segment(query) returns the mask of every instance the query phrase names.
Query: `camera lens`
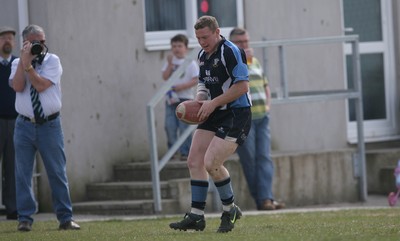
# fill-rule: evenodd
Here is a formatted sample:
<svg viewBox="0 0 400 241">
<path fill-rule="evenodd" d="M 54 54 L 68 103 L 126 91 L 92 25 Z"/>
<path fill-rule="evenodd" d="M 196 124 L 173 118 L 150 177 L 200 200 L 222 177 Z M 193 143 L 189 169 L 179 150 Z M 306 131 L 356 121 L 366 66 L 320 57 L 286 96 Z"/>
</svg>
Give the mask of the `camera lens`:
<svg viewBox="0 0 400 241">
<path fill-rule="evenodd" d="M 38 41 L 32 41 L 31 54 L 34 55 L 39 55 L 43 50 L 43 48 L 40 42 Z"/>
</svg>

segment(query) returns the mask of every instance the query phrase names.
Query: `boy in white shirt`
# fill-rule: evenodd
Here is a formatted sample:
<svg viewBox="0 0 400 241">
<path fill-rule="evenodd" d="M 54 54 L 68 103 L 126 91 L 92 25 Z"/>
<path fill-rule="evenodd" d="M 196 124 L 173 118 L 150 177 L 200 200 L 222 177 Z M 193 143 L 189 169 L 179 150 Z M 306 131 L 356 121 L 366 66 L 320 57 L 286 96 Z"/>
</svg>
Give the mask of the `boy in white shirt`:
<svg viewBox="0 0 400 241">
<path fill-rule="evenodd" d="M 199 68 L 197 63 L 193 60 L 187 67 L 184 73 L 175 80 L 174 79 L 174 84 L 167 94 L 165 116 L 165 129 L 167 136 L 168 149 L 175 143 L 179 135 L 182 134 L 188 125 L 180 121 L 176 118 L 175 111 L 176 107 L 183 101 L 194 99 L 194 92 L 193 87 L 197 85 L 198 81 Z M 185 60 L 188 49 L 188 39 L 184 34 L 179 34 L 171 38 L 171 46 L 172 54 L 167 56 L 167 60 L 162 69 L 162 76 L 165 81 L 168 80 L 173 73 Z M 191 143 L 191 137 L 188 137 L 182 145 L 179 150 L 181 156 L 181 160 L 186 160 L 188 155 Z"/>
</svg>

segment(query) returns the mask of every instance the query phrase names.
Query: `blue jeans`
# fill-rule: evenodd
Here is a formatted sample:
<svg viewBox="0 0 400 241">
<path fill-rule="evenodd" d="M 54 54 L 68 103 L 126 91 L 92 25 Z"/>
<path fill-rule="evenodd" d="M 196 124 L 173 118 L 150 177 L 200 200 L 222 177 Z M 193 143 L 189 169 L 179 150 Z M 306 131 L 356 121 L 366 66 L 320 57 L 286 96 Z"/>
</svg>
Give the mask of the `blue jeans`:
<svg viewBox="0 0 400 241">
<path fill-rule="evenodd" d="M 252 120 L 251 128 L 247 138 L 243 144 L 236 149 L 247 181 L 249 190 L 258 207 L 267 199 L 274 200 L 272 190 L 274 167 L 270 155 L 270 138 L 269 119 L 269 115 L 267 115 L 260 119 Z"/>
<path fill-rule="evenodd" d="M 32 188 L 32 179 L 35 155 L 36 151 L 40 152 L 47 174 L 52 196 L 53 208 L 60 223 L 62 224 L 68 221 L 72 220 L 72 206 L 69 193 L 68 182 L 66 174 L 66 160 L 64 150 L 63 134 L 60 116 L 41 125 L 34 124 L 19 117 L 17 117 L 14 134 L 14 139 L 16 163 L 15 167 L 17 200 L 18 220 L 23 221 L 33 222 L 32 216 L 36 211 L 36 203 Z"/>
<path fill-rule="evenodd" d="M 167 136 L 167 142 L 168 148 L 172 148 L 171 147 L 177 140 L 179 135 L 184 132 L 189 125 L 181 121 L 176 117 L 175 110 L 177 106 L 180 103 L 176 104 L 170 105 L 166 103 L 166 107 L 165 112 L 166 112 L 165 119 L 165 129 Z M 191 144 L 191 134 L 183 143 L 180 147 L 179 150 L 181 155 L 188 156 Z"/>
</svg>

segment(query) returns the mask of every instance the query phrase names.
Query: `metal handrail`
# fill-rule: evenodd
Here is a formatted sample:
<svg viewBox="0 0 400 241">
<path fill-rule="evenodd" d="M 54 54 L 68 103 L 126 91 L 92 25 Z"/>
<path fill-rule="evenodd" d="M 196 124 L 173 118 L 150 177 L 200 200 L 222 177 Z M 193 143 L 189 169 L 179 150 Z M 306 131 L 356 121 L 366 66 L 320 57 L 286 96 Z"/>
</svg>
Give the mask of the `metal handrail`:
<svg viewBox="0 0 400 241">
<path fill-rule="evenodd" d="M 358 169 L 357 173 L 360 180 L 359 194 L 362 201 L 367 201 L 367 195 L 366 169 L 365 158 L 365 148 L 363 128 L 363 108 L 359 45 L 358 35 L 349 35 L 345 36 L 337 36 L 312 38 L 262 41 L 249 43 L 253 47 L 259 47 L 264 49 L 270 47 L 278 47 L 279 51 L 280 75 L 280 87 L 283 95 L 275 96 L 271 99 L 271 104 L 280 104 L 295 103 L 313 101 L 321 101 L 341 99 L 354 99 L 355 103 L 358 140 L 358 147 L 355 161 Z M 354 89 L 323 91 L 314 91 L 290 93 L 288 90 L 288 85 L 285 54 L 285 46 L 294 45 L 328 44 L 335 43 L 345 43 L 350 41 L 352 48 L 352 57 L 353 69 Z M 184 70 L 190 61 L 194 59 L 200 49 L 194 49 L 188 56 L 184 63 L 179 67 L 164 85 L 160 88 L 147 105 L 147 115 L 149 132 L 151 165 L 152 173 L 153 189 L 154 209 L 156 213 L 162 212 L 161 202 L 160 177 L 160 172 L 179 147 L 195 128 L 197 126 L 191 126 L 182 134 L 178 140 L 167 152 L 160 161 L 158 160 L 157 141 L 155 127 L 154 107 L 158 103 L 173 84 L 173 80 L 177 78 Z"/>
<path fill-rule="evenodd" d="M 341 99 L 355 99 L 355 105 L 357 129 L 357 152 L 354 157 L 356 174 L 360 181 L 359 192 L 360 199 L 363 201 L 367 201 L 367 181 L 366 174 L 365 151 L 363 120 L 363 104 L 362 87 L 360 62 L 359 43 L 359 39 L 358 35 L 347 35 L 345 36 L 337 36 L 313 38 L 282 40 L 263 41 L 250 43 L 252 47 L 260 47 L 264 48 L 271 47 L 278 47 L 279 51 L 280 73 L 280 86 L 281 94 L 271 99 L 271 104 L 283 104 L 316 101 L 323 101 Z M 289 93 L 288 90 L 288 82 L 286 72 L 285 46 L 320 44 L 345 43 L 347 42 L 351 43 L 351 49 L 354 85 L 354 89 L 322 91 L 297 92 Z"/>
<path fill-rule="evenodd" d="M 185 69 L 196 56 L 199 51 L 198 47 L 197 49 L 192 50 L 187 56 L 185 60 L 178 68 L 161 87 L 151 99 L 147 105 L 147 112 L 148 130 L 150 149 L 151 170 L 152 178 L 153 189 L 154 209 L 156 213 L 160 213 L 162 211 L 161 200 L 160 173 L 164 167 L 188 136 L 193 132 L 196 127 L 194 124 L 190 126 L 181 134 L 177 140 L 169 150 L 165 153 L 163 157 L 159 160 L 156 134 L 155 118 L 154 109 L 157 104 L 163 99 L 166 93 L 173 85 L 175 80 L 184 73 Z"/>
</svg>

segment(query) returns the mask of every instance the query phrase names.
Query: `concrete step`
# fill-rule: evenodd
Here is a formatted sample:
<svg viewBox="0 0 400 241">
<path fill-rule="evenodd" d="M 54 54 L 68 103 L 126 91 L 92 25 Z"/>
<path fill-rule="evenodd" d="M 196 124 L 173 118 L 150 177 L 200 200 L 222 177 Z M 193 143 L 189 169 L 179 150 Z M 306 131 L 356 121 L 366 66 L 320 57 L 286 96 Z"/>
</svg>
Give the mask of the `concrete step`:
<svg viewBox="0 0 400 241">
<path fill-rule="evenodd" d="M 111 200 L 107 201 L 97 201 L 74 203 L 73 208 L 75 214 L 82 214 L 105 215 L 150 215 L 154 214 L 154 206 L 152 200 Z M 174 214 L 178 208 L 178 201 L 170 199 L 162 199 L 162 214 Z"/>
<path fill-rule="evenodd" d="M 366 151 L 367 178 L 368 184 L 368 192 L 372 194 L 386 195 L 390 192 L 395 191 L 395 183 L 393 173 L 398 161 L 400 158 L 400 148 L 398 147 L 395 148 L 392 147 L 388 148 L 380 148 L 370 149 Z"/>
<path fill-rule="evenodd" d="M 151 182 L 109 182 L 107 183 L 99 183 L 89 184 L 87 187 L 87 196 L 88 200 L 92 201 L 113 200 L 126 200 L 149 199 L 153 199 L 153 187 Z M 161 193 L 162 199 L 170 199 L 171 197 L 170 186 L 169 188 L 168 182 L 164 181 L 160 183 L 161 189 Z"/>
<path fill-rule="evenodd" d="M 118 164 L 114 166 L 114 177 L 115 181 L 151 181 L 151 166 L 150 162 L 145 162 L 137 163 L 132 162 L 126 163 Z M 160 174 L 160 180 L 166 180 L 175 179 L 186 178 L 190 177 L 186 162 L 182 161 L 169 161 L 163 169 Z"/>
<path fill-rule="evenodd" d="M 382 194 L 388 194 L 391 192 L 396 192 L 397 190 L 396 183 L 395 185 L 396 180 L 394 174 L 394 170 L 396 166 L 390 166 L 386 167 L 382 167 L 379 172 L 379 177 L 380 189 Z"/>
<path fill-rule="evenodd" d="M 116 174 L 116 181 L 101 183 L 95 183 L 87 185 L 87 195 L 88 201 L 78 203 L 74 203 L 74 212 L 80 214 L 109 215 L 145 215 L 154 214 L 153 186 L 151 180 L 151 174 L 150 163 L 127 163 L 125 164 L 119 164 L 115 166 Z M 185 162 L 172 161 L 166 165 L 161 173 L 161 180 L 162 214 L 171 214 L 182 213 L 186 211 L 188 202 L 184 202 L 186 205 L 182 208 L 181 201 L 182 197 L 178 197 L 184 193 L 184 198 L 188 197 L 189 188 L 187 186 L 189 182 L 189 173 Z"/>
</svg>

